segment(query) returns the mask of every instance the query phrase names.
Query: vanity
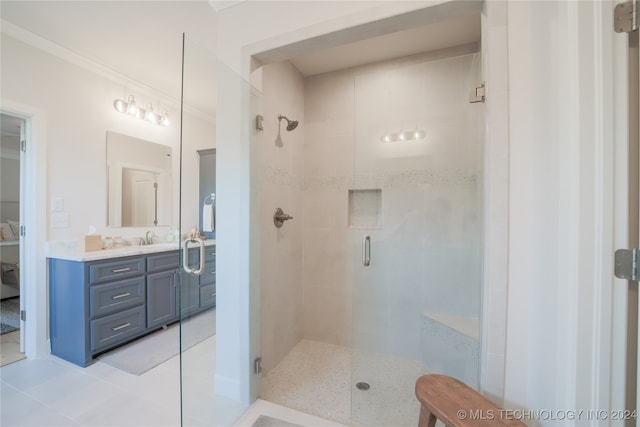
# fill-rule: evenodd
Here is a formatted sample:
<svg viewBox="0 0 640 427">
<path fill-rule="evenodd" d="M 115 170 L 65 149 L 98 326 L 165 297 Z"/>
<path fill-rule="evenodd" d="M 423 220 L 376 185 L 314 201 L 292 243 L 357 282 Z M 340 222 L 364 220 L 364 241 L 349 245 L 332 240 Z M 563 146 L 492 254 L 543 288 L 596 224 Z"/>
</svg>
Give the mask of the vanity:
<svg viewBox="0 0 640 427">
<path fill-rule="evenodd" d="M 167 325 L 214 307 L 216 303 L 216 250 L 215 241 L 207 240 L 204 249 L 205 258 L 201 275 L 195 275 L 179 270 L 181 253 L 176 244 L 163 244 L 88 252 L 50 254 L 48 259 L 50 304 L 50 337 L 52 354 L 83 367 L 90 365 L 94 357 L 159 329 Z M 200 264 L 200 250 L 189 248 L 188 255 L 189 265 Z"/>
</svg>

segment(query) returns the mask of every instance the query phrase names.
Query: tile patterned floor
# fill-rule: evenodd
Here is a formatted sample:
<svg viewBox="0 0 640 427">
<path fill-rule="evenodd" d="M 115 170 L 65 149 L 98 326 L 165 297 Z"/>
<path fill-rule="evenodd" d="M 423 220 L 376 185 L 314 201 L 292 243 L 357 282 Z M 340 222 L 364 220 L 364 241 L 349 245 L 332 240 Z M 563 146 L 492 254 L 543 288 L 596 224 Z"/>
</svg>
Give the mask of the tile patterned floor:
<svg viewBox="0 0 640 427">
<path fill-rule="evenodd" d="M 419 364 L 386 357 L 356 354 L 356 357 L 371 357 L 361 365 L 369 367 L 364 371 L 350 367 L 354 356 L 347 348 L 303 340 L 263 380 L 263 398 L 249 408 L 215 395 L 213 387 L 215 362 L 215 336 L 187 351 L 184 356 L 183 394 L 185 401 L 184 426 L 220 426 L 251 427 L 261 414 L 306 427 L 377 426 L 416 426 L 419 409 L 413 393 L 413 383 L 424 370 Z M 84 369 L 53 356 L 40 359 L 19 361 L 0 368 L 0 425 L 4 427 L 25 426 L 107 426 L 130 427 L 180 425 L 180 362 L 177 356 L 140 376 L 131 375 L 99 361 Z M 371 391 L 352 390 L 356 380 L 365 380 L 371 384 Z M 357 416 L 351 419 L 352 405 Z"/>
<path fill-rule="evenodd" d="M 420 407 L 414 393 L 415 382 L 418 377 L 428 372 L 421 363 L 404 359 L 358 351 L 354 352 L 349 348 L 307 340 L 303 340 L 295 346 L 282 361 L 263 378 L 262 399 L 347 425 L 371 427 L 375 426 L 386 427 L 413 427 L 417 425 Z M 372 387 L 367 391 L 357 390 L 355 383 L 365 381 Z"/>
</svg>

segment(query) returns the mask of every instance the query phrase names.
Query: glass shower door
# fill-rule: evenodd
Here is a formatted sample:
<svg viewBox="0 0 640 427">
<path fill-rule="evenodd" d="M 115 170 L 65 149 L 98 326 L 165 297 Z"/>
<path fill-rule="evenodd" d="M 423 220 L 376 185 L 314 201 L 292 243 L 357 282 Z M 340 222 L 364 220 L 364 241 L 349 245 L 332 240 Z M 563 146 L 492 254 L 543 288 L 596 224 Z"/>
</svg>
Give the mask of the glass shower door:
<svg viewBox="0 0 640 427">
<path fill-rule="evenodd" d="M 180 190 L 178 240 L 180 244 L 180 263 L 177 299 L 180 324 L 180 382 L 181 426 L 206 424 L 216 416 L 216 398 L 214 390 L 216 351 L 216 294 L 215 265 L 216 249 L 215 240 L 209 238 L 208 227 L 203 229 L 202 218 L 205 200 L 201 195 L 201 187 L 210 189 L 216 182 L 200 182 L 200 158 L 198 151 L 215 149 L 215 127 L 216 67 L 214 55 L 185 35 L 183 39 L 182 66 L 182 105 L 181 116 L 174 119 L 180 127 Z"/>
<path fill-rule="evenodd" d="M 349 194 L 349 226 L 352 237 L 353 274 L 352 301 L 353 318 L 352 389 L 352 421 L 369 426 L 413 426 L 418 421 L 419 405 L 414 394 L 415 382 L 420 375 L 430 372 L 451 375 L 477 389 L 479 374 L 478 352 L 481 284 L 482 206 L 483 107 L 481 103 L 469 103 L 469 93 L 480 81 L 480 53 L 441 60 L 420 62 L 356 77 L 354 107 L 355 129 L 353 182 Z"/>
<path fill-rule="evenodd" d="M 216 138 L 220 127 L 216 122 L 225 120 L 225 137 L 239 144 L 252 138 L 251 125 L 259 95 L 248 83 L 217 60 L 214 54 L 186 36 L 183 41 L 182 86 L 182 103 L 181 118 L 174 118 L 180 124 L 180 149 L 179 216 L 180 264 L 177 296 L 180 325 L 180 379 L 181 425 L 233 425 L 235 421 L 246 409 L 246 404 L 216 392 L 216 376 L 218 368 L 223 362 L 217 356 L 221 354 L 217 338 L 221 328 L 226 328 L 227 336 L 235 333 L 237 322 L 229 323 L 229 314 L 220 321 L 220 304 L 230 300 L 235 301 L 232 295 L 235 288 L 218 280 L 217 267 L 221 252 L 216 241 L 221 225 L 218 220 L 217 210 L 228 198 L 229 190 L 235 198 L 241 196 L 228 189 L 239 183 L 216 183 L 216 170 L 229 166 L 228 154 L 217 152 Z M 258 281 L 252 280 L 251 296 L 252 302 L 251 322 L 258 322 L 259 312 L 253 309 L 259 300 Z M 259 354 L 259 336 L 251 336 L 252 354 Z M 229 348 L 223 353 L 226 359 L 237 357 L 238 348 Z M 218 162 L 226 160 L 227 165 L 212 164 L 212 153 Z M 250 390 L 259 389 L 259 384 L 251 383 Z M 259 149 L 258 145 L 249 143 L 250 150 Z M 259 376 L 251 375 L 250 381 L 259 381 Z M 231 125 L 229 116 L 236 119 Z M 250 152 L 250 159 L 258 157 Z M 259 331 L 258 327 L 252 327 L 252 331 Z M 251 175 L 252 182 L 258 178 Z M 223 103 L 220 99 L 229 96 Z M 258 220 L 251 215 L 252 222 Z"/>
</svg>

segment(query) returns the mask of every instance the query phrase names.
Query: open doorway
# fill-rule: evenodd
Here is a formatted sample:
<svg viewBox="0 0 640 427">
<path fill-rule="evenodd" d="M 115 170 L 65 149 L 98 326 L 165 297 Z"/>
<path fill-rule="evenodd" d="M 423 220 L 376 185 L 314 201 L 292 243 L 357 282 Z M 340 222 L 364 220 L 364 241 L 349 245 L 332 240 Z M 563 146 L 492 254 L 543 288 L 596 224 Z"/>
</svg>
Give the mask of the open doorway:
<svg viewBox="0 0 640 427">
<path fill-rule="evenodd" d="M 0 339 L 1 343 L 0 358 L 0 367 L 25 358 L 20 317 L 21 307 L 20 268 L 21 244 L 20 240 L 21 232 L 20 222 L 21 212 L 20 198 L 21 194 L 21 143 L 24 133 L 24 119 L 2 113 L 1 118 L 0 169 Z"/>
</svg>

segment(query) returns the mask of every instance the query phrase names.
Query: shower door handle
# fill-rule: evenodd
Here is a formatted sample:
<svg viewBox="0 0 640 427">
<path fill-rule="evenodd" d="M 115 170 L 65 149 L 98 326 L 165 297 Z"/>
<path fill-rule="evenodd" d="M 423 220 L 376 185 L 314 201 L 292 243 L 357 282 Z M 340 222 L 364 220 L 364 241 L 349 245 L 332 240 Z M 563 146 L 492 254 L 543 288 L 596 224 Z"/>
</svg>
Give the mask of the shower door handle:
<svg viewBox="0 0 640 427">
<path fill-rule="evenodd" d="M 183 241 L 183 267 L 186 272 L 191 274 L 198 275 L 202 274 L 204 268 L 205 248 L 204 241 L 197 237 L 189 237 Z M 188 243 L 192 242 L 199 244 L 200 256 L 200 265 L 196 268 L 192 268 L 189 266 Z"/>
<path fill-rule="evenodd" d="M 365 235 L 363 239 L 363 251 L 362 255 L 363 261 L 363 265 L 366 267 L 370 265 L 371 255 L 371 240 L 369 235 Z"/>
</svg>

